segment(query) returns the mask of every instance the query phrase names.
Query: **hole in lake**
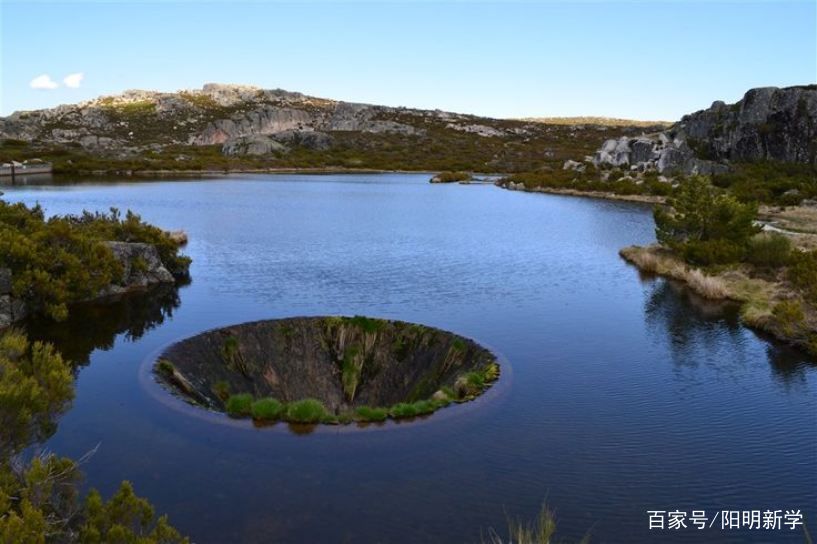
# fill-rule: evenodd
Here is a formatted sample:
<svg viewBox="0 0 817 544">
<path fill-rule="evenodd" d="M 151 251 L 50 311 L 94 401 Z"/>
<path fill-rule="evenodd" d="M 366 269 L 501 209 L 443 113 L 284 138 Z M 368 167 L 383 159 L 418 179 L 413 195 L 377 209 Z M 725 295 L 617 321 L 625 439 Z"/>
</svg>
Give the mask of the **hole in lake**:
<svg viewBox="0 0 817 544">
<path fill-rule="evenodd" d="M 356 316 L 352 317 L 302 317 L 252 322 L 217 329 L 177 342 L 164 351 L 155 363 L 154 371 L 161 383 L 189 402 L 236 417 L 250 417 L 258 422 L 288 421 L 294 423 L 315 423 L 339 424 L 409 418 L 429 414 L 452 403 L 472 400 L 489 388 L 499 375 L 499 364 L 491 352 L 470 339 L 442 330 L 417 324 Z"/>
</svg>

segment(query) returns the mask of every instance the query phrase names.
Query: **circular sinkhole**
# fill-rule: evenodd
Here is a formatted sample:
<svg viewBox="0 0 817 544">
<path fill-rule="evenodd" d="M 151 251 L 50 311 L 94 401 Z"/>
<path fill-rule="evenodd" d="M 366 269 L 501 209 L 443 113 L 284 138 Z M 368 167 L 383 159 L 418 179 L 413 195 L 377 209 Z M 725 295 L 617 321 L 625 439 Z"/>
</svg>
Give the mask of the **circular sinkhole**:
<svg viewBox="0 0 817 544">
<path fill-rule="evenodd" d="M 160 382 L 190 403 L 238 417 L 251 418 L 260 424 L 276 422 L 340 424 L 412 418 L 429 414 L 452 403 L 471 401 L 489 388 L 499 378 L 499 364 L 491 352 L 470 339 L 442 330 L 418 324 L 356 316 L 352 317 L 301 317 L 251 322 L 208 331 L 173 344 L 162 353 L 154 364 L 154 371 Z"/>
</svg>

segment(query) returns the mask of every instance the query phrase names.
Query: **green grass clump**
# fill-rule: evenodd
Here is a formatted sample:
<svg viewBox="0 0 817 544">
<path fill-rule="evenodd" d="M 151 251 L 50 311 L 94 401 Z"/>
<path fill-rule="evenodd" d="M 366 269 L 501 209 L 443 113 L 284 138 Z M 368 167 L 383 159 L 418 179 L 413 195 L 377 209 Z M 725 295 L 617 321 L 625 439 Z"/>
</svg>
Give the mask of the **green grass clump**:
<svg viewBox="0 0 817 544">
<path fill-rule="evenodd" d="M 226 402 L 230 395 L 230 390 L 229 385 L 225 380 L 221 380 L 215 383 L 214 383 L 211 389 L 214 394 L 223 402 Z"/>
<path fill-rule="evenodd" d="M 232 417 L 246 417 L 252 414 L 253 397 L 251 394 L 245 393 L 241 394 L 231 395 L 226 402 L 226 412 Z"/>
<path fill-rule="evenodd" d="M 414 404 L 406 403 L 398 403 L 390 408 L 389 413 L 390 416 L 395 419 L 409 418 L 417 416 L 418 414 L 417 410 Z"/>
<path fill-rule="evenodd" d="M 173 363 L 165 359 L 160 359 L 157 364 L 157 369 L 161 374 L 168 375 L 172 375 L 175 370 Z"/>
<path fill-rule="evenodd" d="M 285 405 L 276 399 L 271 397 L 267 397 L 254 401 L 251 406 L 251 414 L 253 419 L 261 421 L 273 421 L 279 419 L 286 409 Z"/>
<path fill-rule="evenodd" d="M 785 335 L 790 337 L 796 334 L 805 328 L 805 316 L 801 302 L 798 300 L 784 300 L 776 304 L 771 313 Z"/>
<path fill-rule="evenodd" d="M 500 371 L 499 365 L 495 362 L 487 364 L 483 371 L 484 378 L 485 382 L 490 382 L 494 381 L 499 378 Z"/>
<path fill-rule="evenodd" d="M 416 402 L 412 405 L 417 415 L 423 415 L 433 413 L 439 406 L 435 402 L 431 400 L 425 399 Z"/>
<path fill-rule="evenodd" d="M 388 415 L 388 411 L 384 408 L 364 406 L 360 406 L 355 411 L 355 416 L 358 421 L 372 422 L 383 421 L 387 419 Z"/>
<path fill-rule="evenodd" d="M 329 415 L 325 407 L 319 400 L 306 398 L 289 404 L 286 410 L 286 420 L 298 423 L 317 423 L 323 421 Z"/>
<path fill-rule="evenodd" d="M 382 328 L 385 322 L 382 320 L 358 315 L 348 319 L 348 322 L 357 327 L 358 327 L 367 333 L 372 333 Z"/>
</svg>

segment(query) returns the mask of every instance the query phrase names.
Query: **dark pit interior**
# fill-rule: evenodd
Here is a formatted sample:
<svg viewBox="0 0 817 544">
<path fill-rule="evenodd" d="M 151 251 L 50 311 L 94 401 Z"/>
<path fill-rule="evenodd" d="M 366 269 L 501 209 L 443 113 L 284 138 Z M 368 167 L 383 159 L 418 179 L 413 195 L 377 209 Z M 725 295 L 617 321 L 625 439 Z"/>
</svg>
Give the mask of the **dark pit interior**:
<svg viewBox="0 0 817 544">
<path fill-rule="evenodd" d="M 434 410 L 449 403 L 472 399 L 490 386 L 497 377 L 499 369 L 494 354 L 473 341 L 449 332 L 422 325 L 356 316 L 352 317 L 305 317 L 251 322 L 209 331 L 181 341 L 168 348 L 156 362 L 156 373 L 161 381 L 191 402 L 213 409 L 227 411 L 227 402 L 232 395 L 249 394 L 256 399 L 272 397 L 284 404 L 305 399 L 317 399 L 333 416 L 349 413 L 360 407 L 392 407 L 401 403 L 434 402 Z"/>
</svg>

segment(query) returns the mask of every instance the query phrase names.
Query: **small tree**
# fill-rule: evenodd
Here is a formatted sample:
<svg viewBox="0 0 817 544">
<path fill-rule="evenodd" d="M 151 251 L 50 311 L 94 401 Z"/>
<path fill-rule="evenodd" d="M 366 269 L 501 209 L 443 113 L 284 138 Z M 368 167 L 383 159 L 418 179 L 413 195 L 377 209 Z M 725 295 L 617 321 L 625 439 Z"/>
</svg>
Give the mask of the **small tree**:
<svg viewBox="0 0 817 544">
<path fill-rule="evenodd" d="M 743 204 L 730 195 L 724 193 L 712 186 L 707 177 L 693 176 L 681 185 L 672 198 L 668 199 L 666 207 L 656 209 L 654 216 L 656 224 L 656 235 L 659 242 L 677 251 L 689 261 L 701 264 L 709 264 L 733 262 L 743 258 L 749 239 L 761 230 L 754 223 L 757 213 L 757 205 L 753 203 Z"/>
</svg>

